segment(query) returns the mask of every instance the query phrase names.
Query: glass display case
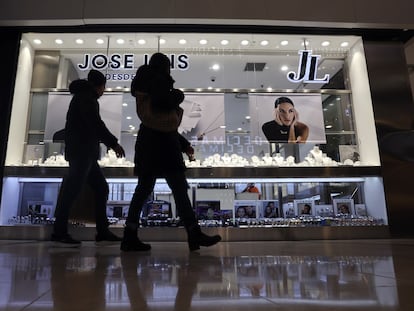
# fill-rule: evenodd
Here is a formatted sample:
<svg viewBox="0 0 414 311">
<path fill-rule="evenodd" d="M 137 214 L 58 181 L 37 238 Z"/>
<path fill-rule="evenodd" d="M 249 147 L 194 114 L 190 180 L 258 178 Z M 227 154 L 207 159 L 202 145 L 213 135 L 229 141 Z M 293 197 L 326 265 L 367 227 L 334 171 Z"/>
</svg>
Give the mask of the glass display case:
<svg viewBox="0 0 414 311">
<path fill-rule="evenodd" d="M 106 92 L 100 99 L 100 112 L 109 129 L 117 136 L 126 153 L 126 158 L 119 159 L 104 147 L 99 162 L 110 185 L 107 213 L 113 227 L 122 227 L 136 183 L 133 173 L 134 145 L 140 122 L 135 113 L 135 99 L 130 95 L 129 86 L 137 68 L 146 61 L 162 39 L 166 41 L 162 51 L 170 57 L 176 86 L 185 92 L 184 115 L 179 131 L 195 148 L 195 161 L 186 160 L 189 194 L 201 225 L 216 230 L 251 229 L 249 234 L 237 233 L 242 238 L 261 238 L 260 229 L 319 229 L 319 237 L 326 237 L 326 229 L 342 228 L 348 236 L 350 227 L 366 228 L 367 235 L 387 236 L 388 221 L 368 79 L 361 38 L 353 36 L 308 36 L 251 34 L 247 36 L 242 34 L 191 34 L 171 33 L 158 36 L 151 34 L 59 34 L 65 44 L 56 46 L 54 39 L 58 34 L 23 34 L 10 131 L 0 214 L 1 226 L 40 225 L 53 223 L 54 210 L 61 182 L 68 165 L 64 158 L 64 144 L 53 139 L 53 134 L 64 126 L 66 112 L 71 97 L 67 87 L 72 80 L 85 77 L 87 70 L 92 68 L 104 71 L 108 79 Z M 159 179 L 144 212 L 141 225 L 149 230 L 180 226 L 171 192 L 164 180 Z M 280 97 L 287 98 L 294 103 L 296 127 L 299 123 L 309 131 L 293 141 L 271 138 L 264 130 L 267 123 L 281 121 L 276 103 Z M 77 226 L 88 225 L 88 214 L 73 217 Z M 199 36 L 208 38 L 212 46 L 200 48 L 197 43 Z M 88 43 L 81 48 L 73 43 L 80 35 Z M 130 46 L 122 46 L 116 38 L 129 37 Z M 106 49 L 94 42 L 101 37 L 108 41 Z M 230 38 L 231 45 L 214 46 L 212 42 L 223 42 Z M 267 236 L 274 239 L 281 238 L 277 230 Z M 136 44 L 136 37 L 146 40 L 146 44 Z M 78 205 L 86 204 L 80 199 Z"/>
</svg>

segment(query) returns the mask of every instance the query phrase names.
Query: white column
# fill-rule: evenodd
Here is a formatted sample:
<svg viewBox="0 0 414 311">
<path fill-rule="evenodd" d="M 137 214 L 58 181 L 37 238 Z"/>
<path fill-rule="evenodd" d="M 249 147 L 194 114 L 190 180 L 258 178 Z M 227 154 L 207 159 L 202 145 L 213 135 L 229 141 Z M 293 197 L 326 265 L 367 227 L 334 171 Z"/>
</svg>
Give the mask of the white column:
<svg viewBox="0 0 414 311">
<path fill-rule="evenodd" d="M 362 40 L 360 39 L 351 49 L 347 61 L 348 61 L 349 75 L 352 92 L 352 102 L 354 115 L 355 127 L 357 135 L 360 157 L 364 165 L 380 166 L 380 162 L 378 145 L 371 96 L 366 62 Z"/>
<path fill-rule="evenodd" d="M 14 93 L 10 125 L 6 158 L 6 165 L 18 164 L 22 162 L 26 138 L 26 131 L 28 124 L 30 94 L 34 57 L 34 51 L 28 42 L 22 39 L 20 50 Z"/>
</svg>

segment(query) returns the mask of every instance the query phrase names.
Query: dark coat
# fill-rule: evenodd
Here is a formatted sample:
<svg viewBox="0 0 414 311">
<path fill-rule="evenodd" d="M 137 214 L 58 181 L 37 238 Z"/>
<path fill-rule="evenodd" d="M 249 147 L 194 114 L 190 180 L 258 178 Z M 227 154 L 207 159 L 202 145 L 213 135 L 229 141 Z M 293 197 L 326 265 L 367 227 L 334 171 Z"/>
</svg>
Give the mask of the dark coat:
<svg viewBox="0 0 414 311">
<path fill-rule="evenodd" d="M 169 111 L 177 108 L 180 103 L 184 100 L 184 96 L 183 92 L 173 87 L 175 81 L 173 79 L 170 74 L 161 73 L 154 70 L 149 65 L 141 65 L 138 69 L 135 77 L 131 85 L 131 93 L 134 97 L 136 91 L 146 93 L 150 95 L 153 109 L 157 111 Z"/>
<path fill-rule="evenodd" d="M 135 146 L 135 155 L 134 159 L 135 167 L 134 171 L 137 176 L 144 174 L 148 174 L 158 177 L 165 177 L 166 174 L 179 171 L 183 171 L 186 169 L 183 158 L 183 153 L 191 144 L 181 135 L 177 131 L 173 132 L 163 132 L 151 129 L 141 124 L 138 134 Z"/>
<path fill-rule="evenodd" d="M 134 159 L 135 167 L 134 172 L 138 177 L 144 174 L 159 177 L 165 177 L 166 174 L 185 170 L 185 166 L 182 153 L 191 145 L 177 130 L 166 132 L 151 128 L 141 123 L 135 147 L 135 155 Z M 151 108 L 158 112 L 168 113 L 168 111 L 175 110 L 184 98 L 184 94 L 173 87 L 174 81 L 170 75 L 161 73 L 154 70 L 149 65 L 143 65 L 138 69 L 135 77 L 131 85 L 131 94 L 136 97 L 136 91 L 146 93 L 150 98 Z"/>
<path fill-rule="evenodd" d="M 75 158 L 78 159 L 84 157 L 88 157 L 88 159 L 99 159 L 100 153 L 100 142 L 104 143 L 109 148 L 114 147 L 117 143 L 117 139 L 108 129 L 101 118 L 99 112 L 98 96 L 92 85 L 86 80 L 75 80 L 69 85 L 69 90 L 73 96 L 69 106 L 66 118 L 65 131 L 65 158 L 69 161 Z"/>
</svg>

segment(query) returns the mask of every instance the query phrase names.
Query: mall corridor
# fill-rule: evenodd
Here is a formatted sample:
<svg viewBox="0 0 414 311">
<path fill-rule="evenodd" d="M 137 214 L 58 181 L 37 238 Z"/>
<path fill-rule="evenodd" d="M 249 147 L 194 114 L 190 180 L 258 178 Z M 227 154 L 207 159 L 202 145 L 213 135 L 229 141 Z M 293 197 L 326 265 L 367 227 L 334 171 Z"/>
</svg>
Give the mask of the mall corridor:
<svg viewBox="0 0 414 311">
<path fill-rule="evenodd" d="M 44 241 L 0 240 L 0 310 L 154 310 L 330 310 L 401 310 L 414 311 L 414 296 L 412 292 L 414 285 L 414 239 L 393 239 L 388 240 L 334 240 L 312 241 L 252 242 L 227 242 L 189 254 L 186 244 L 181 242 L 154 242 L 152 251 L 147 253 L 120 253 L 118 246 L 97 247 L 93 242 L 84 242 L 80 249 L 55 248 Z"/>
</svg>

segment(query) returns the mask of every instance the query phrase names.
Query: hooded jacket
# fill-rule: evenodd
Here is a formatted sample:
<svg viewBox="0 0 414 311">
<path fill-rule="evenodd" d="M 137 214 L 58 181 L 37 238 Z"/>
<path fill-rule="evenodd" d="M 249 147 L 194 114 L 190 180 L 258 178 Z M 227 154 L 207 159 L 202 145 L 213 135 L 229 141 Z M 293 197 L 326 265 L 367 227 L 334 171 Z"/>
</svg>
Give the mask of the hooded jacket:
<svg viewBox="0 0 414 311">
<path fill-rule="evenodd" d="M 69 91 L 73 96 L 69 106 L 66 118 L 65 131 L 65 156 L 66 160 L 70 161 L 76 158 L 85 157 L 92 160 L 97 160 L 100 156 L 100 150 L 99 146 L 100 142 L 104 143 L 108 148 L 114 147 L 117 143 L 117 139 L 107 128 L 100 116 L 99 111 L 98 95 L 92 85 L 86 80 L 79 79 L 72 82 L 69 87 Z"/>
</svg>

